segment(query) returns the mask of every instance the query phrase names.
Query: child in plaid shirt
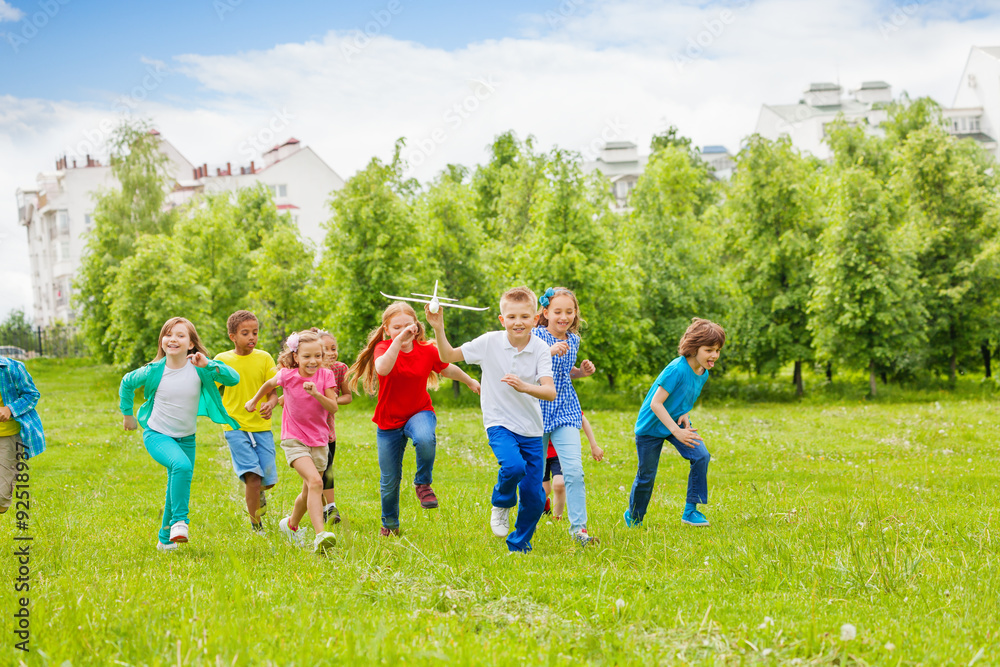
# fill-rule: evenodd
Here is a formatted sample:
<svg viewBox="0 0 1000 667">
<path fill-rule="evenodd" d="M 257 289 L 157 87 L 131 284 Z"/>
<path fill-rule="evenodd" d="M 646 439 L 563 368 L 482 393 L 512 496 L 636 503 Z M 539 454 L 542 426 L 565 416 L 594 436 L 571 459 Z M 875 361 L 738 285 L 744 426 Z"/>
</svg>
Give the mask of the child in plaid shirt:
<svg viewBox="0 0 1000 667">
<path fill-rule="evenodd" d="M 23 363 L 0 355 L 0 515 L 7 511 L 13 500 L 13 491 L 19 462 L 45 451 L 45 440 L 41 422 L 35 407 L 39 401 L 40 395 Z"/>
<path fill-rule="evenodd" d="M 579 368 L 574 368 L 581 340 L 578 332 L 580 319 L 578 302 L 573 292 L 563 286 L 549 289 L 538 299 L 542 307 L 537 325 L 531 333 L 550 346 L 552 357 L 552 373 L 557 393 L 555 401 L 541 403 L 544 428 L 543 442 L 551 442 L 557 455 L 564 481 L 570 535 L 582 545 L 599 542 L 587 531 L 586 493 L 582 463 L 580 430 L 582 426 L 582 413 L 580 403 L 572 384 L 572 378 L 590 376 L 595 370 L 594 363 L 584 360 Z"/>
</svg>

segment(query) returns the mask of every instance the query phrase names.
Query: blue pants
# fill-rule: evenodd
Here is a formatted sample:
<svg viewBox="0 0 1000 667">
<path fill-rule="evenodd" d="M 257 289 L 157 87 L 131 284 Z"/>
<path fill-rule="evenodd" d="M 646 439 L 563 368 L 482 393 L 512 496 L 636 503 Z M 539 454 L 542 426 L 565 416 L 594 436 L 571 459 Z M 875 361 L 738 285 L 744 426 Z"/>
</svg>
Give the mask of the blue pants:
<svg viewBox="0 0 1000 667">
<path fill-rule="evenodd" d="M 497 483 L 493 489 L 492 502 L 494 507 L 511 508 L 518 504 L 517 492 L 520 491 L 520 502 L 514 530 L 506 539 L 509 551 L 531 551 L 530 540 L 544 509 L 545 493 L 542 482 L 545 460 L 541 437 L 528 437 L 517 434 L 501 426 L 494 426 L 487 429 L 490 445 L 500 465 Z"/>
<path fill-rule="evenodd" d="M 416 485 L 431 484 L 436 447 L 436 414 L 432 411 L 421 411 L 411 417 L 402 428 L 385 430 L 377 429 L 377 444 L 380 473 L 380 487 L 382 511 L 382 526 L 396 530 L 399 526 L 399 488 L 402 475 L 402 462 L 407 439 L 411 440 L 415 449 L 417 470 L 414 481 Z"/>
<path fill-rule="evenodd" d="M 143 442 L 148 452 L 155 461 L 167 468 L 168 475 L 166 497 L 161 528 L 158 535 L 160 543 L 169 544 L 170 526 L 179 520 L 189 524 L 188 516 L 190 493 L 196 451 L 194 434 L 180 438 L 174 438 L 148 428 L 143 431 Z"/>
<path fill-rule="evenodd" d="M 569 521 L 569 532 L 573 534 L 587 527 L 586 493 L 584 481 L 584 473 L 582 463 L 580 429 L 570 426 L 556 428 L 552 433 L 546 433 L 543 437 L 543 442 L 547 442 L 550 438 L 558 458 L 565 484 L 567 513 Z"/>
<path fill-rule="evenodd" d="M 702 442 L 692 448 L 683 444 L 673 436 L 664 439 L 655 436 L 635 435 L 638 458 L 638 469 L 631 491 L 629 509 L 633 520 L 641 521 L 645 514 L 652 494 L 662 447 L 665 440 L 669 440 L 682 456 L 690 462 L 687 490 L 686 502 L 695 504 L 708 502 L 707 471 L 711 456 Z"/>
</svg>

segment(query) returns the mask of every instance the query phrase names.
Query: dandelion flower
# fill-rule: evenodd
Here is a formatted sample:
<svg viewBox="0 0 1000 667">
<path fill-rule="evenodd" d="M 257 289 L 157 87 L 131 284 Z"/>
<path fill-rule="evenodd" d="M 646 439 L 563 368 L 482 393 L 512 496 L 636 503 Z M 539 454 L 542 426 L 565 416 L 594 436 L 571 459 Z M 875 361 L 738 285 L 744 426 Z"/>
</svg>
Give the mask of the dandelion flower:
<svg viewBox="0 0 1000 667">
<path fill-rule="evenodd" d="M 841 632 L 840 636 L 842 641 L 850 641 L 855 639 L 857 634 L 856 627 L 851 624 L 844 624 L 841 628 Z"/>
<path fill-rule="evenodd" d="M 617 599 L 615 604 L 618 611 L 622 611 L 625 608 L 626 604 L 624 600 L 620 598 L 618 599 Z"/>
</svg>

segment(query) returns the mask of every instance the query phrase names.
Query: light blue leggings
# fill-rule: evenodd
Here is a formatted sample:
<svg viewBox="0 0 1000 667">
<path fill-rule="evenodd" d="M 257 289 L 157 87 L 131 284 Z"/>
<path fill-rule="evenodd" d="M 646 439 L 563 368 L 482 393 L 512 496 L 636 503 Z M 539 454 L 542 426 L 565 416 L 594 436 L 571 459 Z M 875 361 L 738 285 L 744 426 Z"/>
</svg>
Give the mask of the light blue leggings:
<svg viewBox="0 0 1000 667">
<path fill-rule="evenodd" d="M 570 525 L 569 530 L 572 535 L 587 526 L 586 494 L 582 462 L 580 429 L 570 426 L 564 426 L 543 435 L 543 443 L 547 443 L 550 439 L 558 457 L 565 483 L 567 512 Z"/>
<path fill-rule="evenodd" d="M 168 474 L 166 496 L 162 524 L 158 535 L 160 543 L 169 544 L 170 526 L 179 520 L 188 523 L 188 515 L 191 484 L 195 459 L 195 434 L 177 439 L 147 428 L 143 433 L 144 444 L 151 457 L 157 462 L 167 468 Z"/>
</svg>

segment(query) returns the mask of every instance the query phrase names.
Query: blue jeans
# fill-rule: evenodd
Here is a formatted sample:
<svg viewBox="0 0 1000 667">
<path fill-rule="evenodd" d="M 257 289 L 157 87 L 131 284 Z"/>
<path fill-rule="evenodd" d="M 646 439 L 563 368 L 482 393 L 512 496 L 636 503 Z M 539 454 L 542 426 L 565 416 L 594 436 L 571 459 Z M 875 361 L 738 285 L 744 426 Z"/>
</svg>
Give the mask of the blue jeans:
<svg viewBox="0 0 1000 667">
<path fill-rule="evenodd" d="M 538 437 L 528 437 L 517 434 L 501 426 L 494 426 L 487 429 L 490 445 L 500 465 L 498 480 L 492 492 L 492 506 L 510 509 L 518 504 L 518 489 L 520 493 L 520 502 L 514 530 L 506 539 L 509 551 L 531 551 L 530 540 L 544 509 L 545 493 L 542 483 L 545 462 L 542 439 Z"/>
<path fill-rule="evenodd" d="M 421 411 L 411 417 L 402 428 L 385 430 L 377 428 L 377 444 L 380 473 L 380 486 L 382 510 L 382 526 L 396 530 L 399 526 L 399 488 L 402 475 L 402 462 L 407 439 L 411 440 L 415 449 L 417 470 L 414 481 L 416 485 L 431 484 L 436 447 L 436 414 L 432 411 Z"/>
<path fill-rule="evenodd" d="M 189 524 L 188 516 L 191 484 L 196 451 L 194 434 L 180 438 L 175 438 L 147 428 L 143 432 L 143 442 L 148 452 L 155 461 L 167 468 L 168 475 L 166 497 L 161 526 L 158 536 L 161 543 L 168 545 L 171 525 L 179 520 Z"/>
<path fill-rule="evenodd" d="M 556 428 L 552 433 L 546 433 L 543 437 L 543 443 L 547 443 L 550 438 L 559 460 L 566 489 L 566 502 L 570 533 L 574 534 L 581 529 L 585 529 L 587 524 L 586 494 L 581 454 L 581 444 L 580 429 L 570 426 Z"/>
<path fill-rule="evenodd" d="M 638 457 L 638 469 L 631 491 L 629 509 L 633 520 L 641 521 L 645 514 L 652 494 L 662 447 L 665 440 L 669 441 L 690 464 L 688 480 L 686 502 L 695 504 L 708 502 L 707 471 L 711 456 L 702 442 L 693 447 L 688 447 L 672 436 L 662 438 L 654 436 L 636 435 L 636 445 Z"/>
</svg>

